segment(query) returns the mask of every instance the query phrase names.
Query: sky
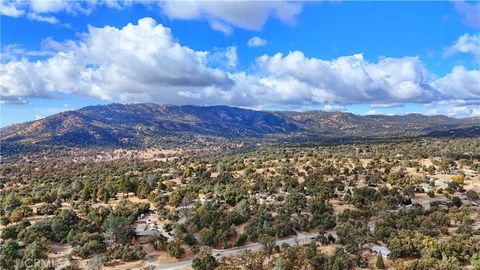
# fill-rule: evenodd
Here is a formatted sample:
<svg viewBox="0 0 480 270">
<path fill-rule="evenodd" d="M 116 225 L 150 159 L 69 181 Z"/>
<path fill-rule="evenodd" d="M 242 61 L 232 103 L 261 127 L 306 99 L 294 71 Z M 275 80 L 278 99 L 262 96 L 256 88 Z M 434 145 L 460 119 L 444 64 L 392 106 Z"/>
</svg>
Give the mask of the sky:
<svg viewBox="0 0 480 270">
<path fill-rule="evenodd" d="M 448 1 L 318 1 L 301 2 L 279 1 L 123 1 L 112 0 L 80 1 L 14 1 L 0 0 L 0 42 L 1 46 L 0 79 L 0 126 L 39 119 L 58 112 L 99 104 L 148 102 L 183 105 L 227 105 L 262 110 L 310 110 L 341 111 L 364 115 L 371 114 L 400 115 L 411 113 L 434 115 L 441 114 L 453 117 L 480 117 L 480 1 Z"/>
</svg>

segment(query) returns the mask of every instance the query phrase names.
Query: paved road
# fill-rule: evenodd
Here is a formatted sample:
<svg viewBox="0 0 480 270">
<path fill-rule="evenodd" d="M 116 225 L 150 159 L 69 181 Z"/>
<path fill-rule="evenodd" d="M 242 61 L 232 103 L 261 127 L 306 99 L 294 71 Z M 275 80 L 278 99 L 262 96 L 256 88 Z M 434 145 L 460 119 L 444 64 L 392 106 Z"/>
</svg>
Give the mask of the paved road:
<svg viewBox="0 0 480 270">
<path fill-rule="evenodd" d="M 217 260 L 223 257 L 227 256 L 238 255 L 247 250 L 255 251 L 261 249 L 262 245 L 259 243 L 253 243 L 244 246 L 227 249 L 212 249 L 212 254 Z M 276 241 L 276 245 L 280 246 L 285 243 L 291 245 L 295 244 L 296 240 L 300 244 L 306 244 L 314 240 L 311 239 L 319 235 L 315 232 L 316 233 L 299 233 L 295 236 L 290 237 L 282 239 Z M 163 264 L 155 267 L 156 270 L 170 270 L 181 269 L 191 265 L 193 260 L 189 259 L 190 260 L 183 260 L 178 262 L 167 264 Z"/>
</svg>

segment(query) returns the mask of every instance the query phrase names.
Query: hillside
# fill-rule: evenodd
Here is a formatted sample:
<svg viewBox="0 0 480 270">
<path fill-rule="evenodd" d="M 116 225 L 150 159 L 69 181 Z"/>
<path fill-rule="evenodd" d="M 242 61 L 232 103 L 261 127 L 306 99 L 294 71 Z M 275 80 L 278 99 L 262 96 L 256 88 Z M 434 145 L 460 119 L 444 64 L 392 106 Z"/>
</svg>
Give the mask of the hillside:
<svg viewBox="0 0 480 270">
<path fill-rule="evenodd" d="M 107 147 L 140 147 L 165 143 L 166 139 L 171 142 L 185 138 L 184 143 L 196 138 L 222 138 L 232 140 L 262 140 L 274 141 L 280 139 L 319 140 L 337 138 L 385 138 L 411 136 L 454 136 L 458 133 L 463 136 L 474 135 L 479 132 L 480 118 L 457 119 L 441 116 L 427 116 L 416 114 L 401 116 L 384 116 L 380 115 L 360 116 L 349 113 L 313 111 L 303 112 L 273 112 L 257 111 L 225 106 L 183 106 L 148 104 L 111 104 L 109 105 L 90 106 L 74 111 L 69 111 L 57 114 L 35 121 L 10 126 L 0 129 L 3 153 L 15 152 L 34 147 L 57 146 L 86 147 L 94 146 Z"/>
<path fill-rule="evenodd" d="M 361 116 L 350 113 L 336 112 L 308 111 L 306 112 L 286 112 L 282 113 L 286 118 L 295 123 L 301 128 L 308 130 L 310 134 L 329 136 L 368 137 L 392 137 L 419 136 L 428 135 L 433 132 L 445 131 L 449 131 L 453 129 L 468 128 L 480 125 L 480 118 L 455 119 L 440 115 L 434 116 L 427 116 L 419 114 L 410 114 L 402 116 L 372 115 Z"/>
</svg>

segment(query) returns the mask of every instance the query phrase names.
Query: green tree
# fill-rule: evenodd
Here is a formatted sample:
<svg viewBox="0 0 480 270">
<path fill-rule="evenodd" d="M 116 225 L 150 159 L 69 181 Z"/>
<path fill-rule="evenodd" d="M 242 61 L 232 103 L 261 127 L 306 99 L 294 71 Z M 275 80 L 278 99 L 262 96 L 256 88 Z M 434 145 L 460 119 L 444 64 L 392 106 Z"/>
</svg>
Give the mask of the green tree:
<svg viewBox="0 0 480 270">
<path fill-rule="evenodd" d="M 459 207 L 462 205 L 462 200 L 457 196 L 453 196 L 451 200 L 453 205 Z"/>
<path fill-rule="evenodd" d="M 275 246 L 275 238 L 271 236 L 267 235 L 261 237 L 260 241 L 263 247 L 263 250 L 268 257 L 269 259 L 272 254 L 274 250 Z"/>
<path fill-rule="evenodd" d="M 135 191 L 136 187 L 135 188 L 135 183 L 134 183 L 128 178 L 125 178 L 121 179 L 119 184 L 119 188 L 121 192 L 126 193 Z"/>
<path fill-rule="evenodd" d="M 9 239 L 5 241 L 5 243 L 1 246 L 0 255 L 0 269 L 11 269 L 11 267 L 15 265 L 16 260 L 21 258 L 21 252 L 19 244 L 16 241 Z"/>
<path fill-rule="evenodd" d="M 21 203 L 16 194 L 12 192 L 6 197 L 4 202 L 3 205 L 3 209 L 4 213 L 8 216 L 14 210 L 19 207 L 20 207 Z"/>
<path fill-rule="evenodd" d="M 346 245 L 346 250 L 353 254 L 360 254 L 362 245 L 365 243 L 368 236 L 368 229 L 365 223 L 346 222 L 348 223 L 343 223 L 339 225 L 337 229 L 337 233 L 339 237 L 341 243 Z"/>
<path fill-rule="evenodd" d="M 186 178 L 191 176 L 192 174 L 192 169 L 189 167 L 185 167 L 183 174 L 184 175 L 182 176 Z"/>
<path fill-rule="evenodd" d="M 480 253 L 474 253 L 476 254 L 472 255 L 471 260 L 472 270 L 480 270 Z"/>
<path fill-rule="evenodd" d="M 209 228 L 203 228 L 199 233 L 200 239 L 204 245 L 212 246 L 216 242 L 215 235 L 215 231 Z"/>
<path fill-rule="evenodd" d="M 293 193 L 289 195 L 288 195 L 285 202 L 285 206 L 287 210 L 291 213 L 294 213 L 299 212 L 306 206 L 307 202 L 305 195 L 300 193 Z"/>
<path fill-rule="evenodd" d="M 78 223 L 79 219 L 75 212 L 69 209 L 62 209 L 58 210 L 55 216 L 52 221 L 51 226 L 52 234 L 56 240 L 60 241 L 65 242 L 68 234 L 72 227 L 74 225 Z"/>
<path fill-rule="evenodd" d="M 193 260 L 192 265 L 193 269 L 198 270 L 212 270 L 216 268 L 218 264 L 217 263 L 216 259 L 211 254 L 211 249 L 207 247 L 202 247 L 198 253 Z"/>
<path fill-rule="evenodd" d="M 168 240 L 164 235 L 160 233 L 157 233 L 152 237 L 151 242 L 155 250 L 165 250 L 167 245 Z"/>
<path fill-rule="evenodd" d="M 336 249 L 334 255 L 328 258 L 328 268 L 326 269 L 336 270 L 340 270 L 351 269 L 353 265 L 352 261 L 348 255 L 343 248 L 338 248 L 340 249 Z"/>
<path fill-rule="evenodd" d="M 377 269 L 384 269 L 385 267 L 382 253 L 380 251 L 377 256 L 376 263 L 375 265 Z"/>
<path fill-rule="evenodd" d="M 106 204 L 108 204 L 110 198 L 110 194 L 108 190 L 108 189 L 105 188 L 104 190 L 103 197 L 103 202 Z"/>
<path fill-rule="evenodd" d="M 275 261 L 274 266 L 274 270 L 287 270 L 287 263 L 283 256 L 279 256 Z"/>
<path fill-rule="evenodd" d="M 128 218 L 124 217 L 110 215 L 110 216 L 106 218 L 102 225 L 102 227 L 105 232 L 106 238 L 116 243 L 125 244 L 129 242 L 131 236 L 130 225 Z"/>
<path fill-rule="evenodd" d="M 169 255 L 177 258 L 181 257 L 184 255 L 185 251 L 180 245 L 177 241 L 172 241 L 174 242 L 169 242 L 167 245 L 167 251 Z"/>
<path fill-rule="evenodd" d="M 92 188 L 90 183 L 86 183 L 84 186 L 82 196 L 82 200 L 84 201 L 88 201 L 92 199 Z"/>
<path fill-rule="evenodd" d="M 438 267 L 439 270 L 458 270 L 462 269 L 461 265 L 458 259 L 455 257 L 449 256 L 451 257 L 443 257 L 441 261 L 439 262 Z"/>
<path fill-rule="evenodd" d="M 43 259 L 48 258 L 46 254 L 48 250 L 48 246 L 47 246 L 45 238 L 40 238 L 34 241 L 25 248 L 24 253 L 23 260 L 25 261 L 28 259 L 32 260 L 39 259 Z"/>
</svg>

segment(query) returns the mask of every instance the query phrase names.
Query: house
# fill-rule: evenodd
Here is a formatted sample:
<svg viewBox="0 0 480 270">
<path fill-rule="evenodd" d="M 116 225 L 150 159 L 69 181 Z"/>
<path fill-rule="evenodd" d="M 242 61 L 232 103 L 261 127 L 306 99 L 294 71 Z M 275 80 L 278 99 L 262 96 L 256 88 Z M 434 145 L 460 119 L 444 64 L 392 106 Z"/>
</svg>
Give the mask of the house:
<svg viewBox="0 0 480 270">
<path fill-rule="evenodd" d="M 466 176 L 472 176 L 478 173 L 474 170 L 468 169 L 464 169 L 463 172 L 465 175 Z"/>
<path fill-rule="evenodd" d="M 158 219 L 158 215 L 156 213 L 152 214 L 148 213 L 150 214 L 140 215 L 135 225 L 134 232 L 136 237 L 135 240 L 139 243 L 143 243 L 147 242 L 155 235 L 159 233 L 167 237 L 168 240 L 172 240 L 174 236 L 172 236 L 165 231 L 162 224 L 158 224 L 153 221 Z"/>
<path fill-rule="evenodd" d="M 433 191 L 432 185 L 431 187 L 430 184 L 426 183 L 422 183 L 420 184 L 414 189 L 418 192 L 427 192 L 425 193 L 432 191 Z"/>
<path fill-rule="evenodd" d="M 459 171 L 457 167 L 453 166 L 452 166 L 448 168 L 447 168 L 445 172 L 448 174 L 452 175 L 456 175 L 459 174 Z"/>
<path fill-rule="evenodd" d="M 371 247 L 371 251 L 376 254 L 381 253 L 383 255 L 387 256 L 391 253 L 390 249 L 389 249 L 385 246 L 384 246 L 373 244 Z"/>
<path fill-rule="evenodd" d="M 206 198 L 200 198 L 199 200 L 202 205 L 203 205 L 208 202 L 212 202 L 212 199 Z"/>
</svg>

